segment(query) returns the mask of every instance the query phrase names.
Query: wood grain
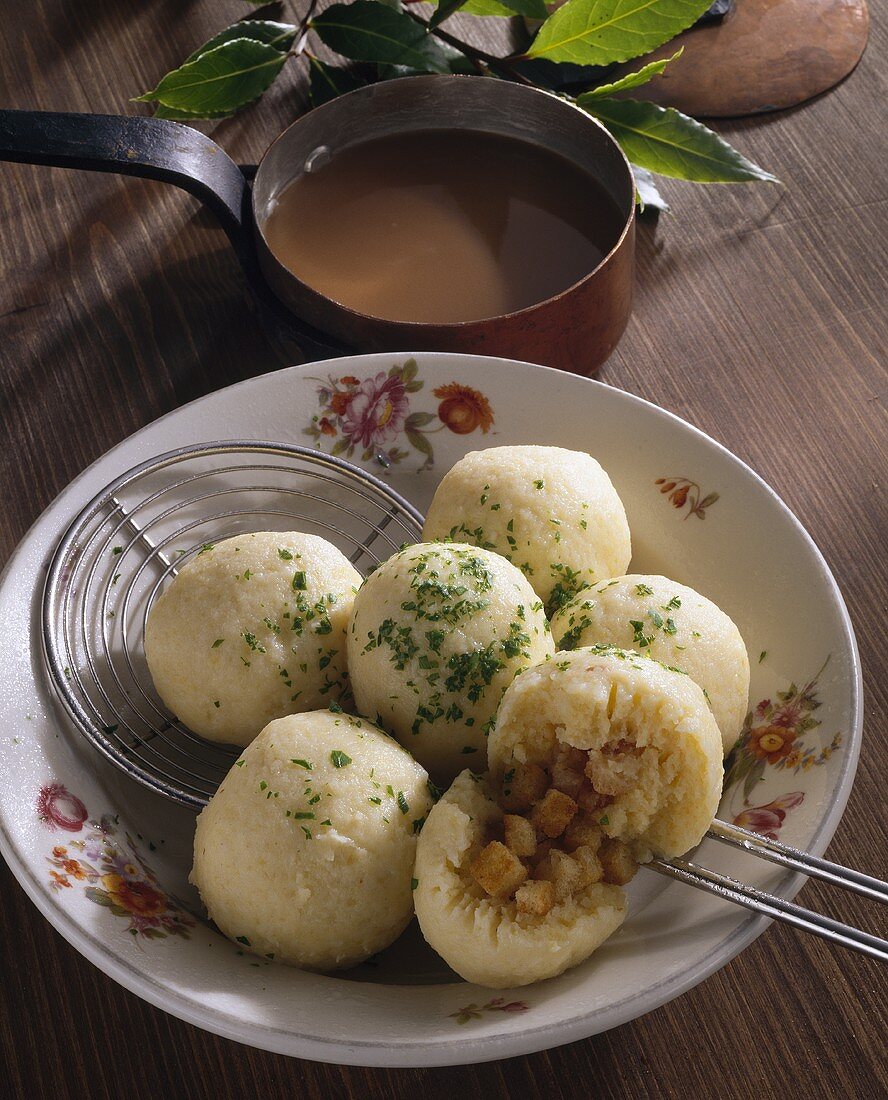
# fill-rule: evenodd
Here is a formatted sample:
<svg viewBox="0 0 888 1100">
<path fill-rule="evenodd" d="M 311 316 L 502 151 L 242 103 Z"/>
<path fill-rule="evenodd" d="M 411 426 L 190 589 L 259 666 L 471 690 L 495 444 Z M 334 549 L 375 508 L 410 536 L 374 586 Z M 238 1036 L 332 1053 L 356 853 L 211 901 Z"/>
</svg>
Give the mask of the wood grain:
<svg viewBox="0 0 888 1100">
<path fill-rule="evenodd" d="M 885 12 L 874 6 L 872 42 L 857 71 L 833 92 L 795 111 L 721 127 L 737 146 L 784 179 L 786 185 L 730 188 L 666 185 L 674 214 L 640 226 L 637 304 L 627 334 L 599 377 L 686 416 L 746 460 L 774 486 L 813 534 L 844 591 L 860 644 L 866 691 L 866 730 L 858 777 L 830 854 L 885 878 L 888 873 L 885 614 L 888 609 L 885 378 L 888 167 L 875 106 L 887 100 Z M 726 968 L 675 1002 L 615 1031 L 546 1053 L 473 1067 L 389 1072 L 316 1065 L 254 1051 L 199 1031 L 150 1007 L 99 973 L 52 931 L 4 868 L 0 872 L 0 1046 L 9 1095 L 28 1098 L 211 1097 L 493 1097 L 878 1097 L 888 1095 L 884 1039 L 887 1028 L 884 969 L 781 927 L 772 928 Z M 251 315 L 236 264 L 220 232 L 192 199 L 158 184 L 0 164 L 0 448 L 0 562 L 56 493 L 91 461 L 144 423 L 194 397 L 281 364 Z M 228 21 L 245 13 L 238 1 L 35 0 L 0 17 L 0 101 L 9 106 L 114 112 L 133 109 L 127 102 Z M 239 118 L 207 127 L 237 160 L 255 160 L 280 129 L 304 108 L 304 79 L 295 65 L 263 102 Z M 885 934 L 884 918 L 868 904 L 808 885 L 799 900 Z"/>
</svg>

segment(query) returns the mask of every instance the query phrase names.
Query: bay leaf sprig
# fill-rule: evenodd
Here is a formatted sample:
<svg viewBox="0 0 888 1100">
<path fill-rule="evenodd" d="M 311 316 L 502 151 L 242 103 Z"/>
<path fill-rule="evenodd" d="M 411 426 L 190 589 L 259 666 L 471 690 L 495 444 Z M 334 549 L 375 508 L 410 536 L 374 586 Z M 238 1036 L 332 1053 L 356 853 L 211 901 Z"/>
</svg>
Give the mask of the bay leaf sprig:
<svg viewBox="0 0 888 1100">
<path fill-rule="evenodd" d="M 679 111 L 627 96 L 680 59 L 681 49 L 669 58 L 643 62 L 645 56 L 694 24 L 710 8 L 711 0 L 569 0 L 550 13 L 544 0 L 439 0 L 429 20 L 417 16 L 412 0 L 360 0 L 336 3 L 316 14 L 317 0 L 310 0 L 293 23 L 246 17 L 217 33 L 135 101 L 154 103 L 156 117 L 179 120 L 227 118 L 256 100 L 270 87 L 289 58 L 299 57 L 309 66 L 309 96 L 315 106 L 375 80 L 425 73 L 469 73 L 552 88 L 603 124 L 620 144 L 635 169 L 637 200 L 641 208 L 666 209 L 652 174 L 703 183 L 775 181 L 774 175 L 750 161 L 709 128 Z M 525 49 L 500 58 L 455 37 L 444 25 L 457 12 L 487 18 L 525 17 Z M 312 35 L 348 64 L 330 64 L 308 47 Z M 638 70 L 609 79 L 614 66 L 642 57 Z M 549 75 L 563 69 L 575 94 L 567 95 Z"/>
</svg>

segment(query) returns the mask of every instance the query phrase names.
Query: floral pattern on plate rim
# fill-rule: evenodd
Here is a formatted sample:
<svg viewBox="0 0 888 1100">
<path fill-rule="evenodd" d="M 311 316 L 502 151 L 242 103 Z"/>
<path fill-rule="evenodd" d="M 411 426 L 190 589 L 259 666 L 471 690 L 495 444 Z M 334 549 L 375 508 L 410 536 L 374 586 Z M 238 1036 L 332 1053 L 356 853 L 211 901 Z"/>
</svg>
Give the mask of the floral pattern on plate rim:
<svg viewBox="0 0 888 1100">
<path fill-rule="evenodd" d="M 51 832 L 65 832 L 84 835 L 55 845 L 48 856 L 50 885 L 56 891 L 73 888 L 74 882 L 83 882 L 85 898 L 106 908 L 115 916 L 129 919 L 127 930 L 134 938 L 161 939 L 173 935 L 188 939 L 196 921 L 159 887 L 157 877 L 144 860 L 134 839 L 125 830 L 122 838 L 118 838 L 118 817 L 106 814 L 97 819 L 90 819 L 85 804 L 58 782 L 52 782 L 40 788 L 36 804 L 37 816 Z"/>
<path fill-rule="evenodd" d="M 680 476 L 657 478 L 654 483 L 662 494 L 667 494 L 667 499 L 676 509 L 681 510 L 687 506 L 688 510 L 684 516 L 685 521 L 693 514 L 702 520 L 706 518 L 706 510 L 719 499 L 720 493 L 712 492 L 704 495 L 699 484 L 691 479 Z"/>
<path fill-rule="evenodd" d="M 494 417 L 488 398 L 480 391 L 456 382 L 438 386 L 432 392 L 439 402 L 435 412 L 411 410 L 411 396 L 425 389 L 416 360 L 411 359 L 362 380 L 350 374 L 316 379 L 319 410 L 304 431 L 320 450 L 327 439 L 332 442 L 329 453 L 351 459 L 357 454 L 362 461 L 376 460 L 384 469 L 411 456 L 411 451 L 397 445 L 400 437 L 424 458 L 417 472 L 431 468 L 435 461 L 431 435 L 446 429 L 461 436 L 479 430 L 486 435 L 494 425 Z"/>
<path fill-rule="evenodd" d="M 471 1003 L 449 1014 L 449 1018 L 454 1018 L 459 1025 L 463 1025 L 474 1019 L 480 1019 L 484 1013 L 500 1012 L 509 1013 L 522 1013 L 528 1010 L 530 1006 L 524 1001 L 516 1001 L 506 1002 L 504 997 L 499 997 L 490 1000 L 482 1005 Z"/>
</svg>

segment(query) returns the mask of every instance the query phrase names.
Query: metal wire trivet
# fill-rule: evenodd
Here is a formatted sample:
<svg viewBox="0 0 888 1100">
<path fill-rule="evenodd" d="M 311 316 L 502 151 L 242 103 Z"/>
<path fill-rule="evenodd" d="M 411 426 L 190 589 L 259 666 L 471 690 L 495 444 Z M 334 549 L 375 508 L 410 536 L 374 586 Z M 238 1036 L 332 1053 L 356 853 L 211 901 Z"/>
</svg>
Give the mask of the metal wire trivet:
<svg viewBox="0 0 888 1100">
<path fill-rule="evenodd" d="M 43 597 L 42 622 L 44 652 L 50 679 L 59 699 L 80 732 L 107 758 L 145 786 L 193 808 L 205 806 L 238 755 L 236 747 L 212 743 L 192 733 L 166 709 L 155 691 L 144 658 L 144 629 L 153 601 L 180 568 L 206 544 L 246 532 L 261 530 L 297 530 L 322 536 L 338 546 L 362 574 L 421 536 L 422 515 L 381 480 L 341 459 L 302 447 L 272 442 L 226 441 L 180 448 L 137 465 L 107 486 L 82 509 L 61 539 L 50 564 Z"/>
</svg>

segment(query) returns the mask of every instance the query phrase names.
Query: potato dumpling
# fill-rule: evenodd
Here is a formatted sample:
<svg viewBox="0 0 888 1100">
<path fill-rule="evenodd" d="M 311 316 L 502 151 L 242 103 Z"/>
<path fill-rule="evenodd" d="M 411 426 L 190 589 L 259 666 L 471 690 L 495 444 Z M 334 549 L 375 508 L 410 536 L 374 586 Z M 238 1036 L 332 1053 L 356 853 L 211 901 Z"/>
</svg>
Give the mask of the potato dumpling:
<svg viewBox="0 0 888 1100">
<path fill-rule="evenodd" d="M 167 707 L 192 731 L 210 740 L 246 746 L 270 720 L 295 712 L 315 709 L 340 699 L 347 691 L 345 632 L 360 574 L 337 548 L 320 537 L 296 532 L 262 532 L 240 535 L 203 548 L 181 570 L 155 602 L 148 618 L 145 640 L 145 656 L 156 690 Z"/>
<path fill-rule="evenodd" d="M 392 943 L 413 916 L 412 883 L 416 838 L 431 805 L 427 773 L 393 740 L 368 721 L 339 712 L 317 711 L 282 718 L 269 724 L 246 749 L 197 820 L 192 877 L 211 918 L 224 934 L 254 953 L 308 969 L 325 971 L 353 966 Z"/>
<path fill-rule="evenodd" d="M 486 764 L 486 739 L 502 694 L 518 671 L 550 657 L 554 650 L 542 604 L 518 569 L 498 555 L 473 546 L 458 544 L 419 544 L 400 551 L 371 574 L 357 593 L 348 632 L 348 663 L 357 711 L 372 716 L 408 748 L 438 781 L 448 782 L 469 762 L 482 770 Z"/>
<path fill-rule="evenodd" d="M 605 882 L 595 854 L 586 845 L 579 859 L 560 851 L 563 867 L 535 841 L 533 828 L 529 830 L 536 857 L 522 859 L 508 845 L 520 844 L 508 831 L 509 817 L 497 803 L 494 792 L 484 779 L 464 770 L 429 814 L 417 847 L 415 903 L 418 920 L 425 939 L 464 980 L 495 988 L 520 986 L 551 977 L 583 961 L 622 924 L 626 911 L 625 896 L 621 886 Z"/>
<path fill-rule="evenodd" d="M 590 454 L 555 447 L 535 446 L 506 446 L 467 453 L 443 478 L 436 491 L 422 532 L 426 541 L 448 539 L 477 545 L 500 553 L 522 570 L 550 614 L 579 591 L 598 580 L 625 573 L 631 557 L 630 534 L 624 508 L 606 472 Z"/>
<path fill-rule="evenodd" d="M 608 837 L 626 843 L 639 861 L 655 855 L 678 856 L 698 844 L 711 823 L 720 800 L 723 771 L 721 735 L 700 687 L 687 675 L 632 652 L 605 646 L 558 653 L 552 661 L 520 674 L 505 693 L 488 747 L 492 784 L 501 791 L 504 807 L 517 813 L 529 812 L 541 822 L 578 828 L 585 821 Z M 560 796 L 550 808 L 544 804 L 555 791 Z"/>
<path fill-rule="evenodd" d="M 556 646 L 563 651 L 600 644 L 632 649 L 688 674 L 703 690 L 721 732 L 725 755 L 731 749 L 741 730 L 747 708 L 750 673 L 746 648 L 736 625 L 719 607 L 692 589 L 661 576 L 631 575 L 605 581 L 575 597 L 554 615 L 551 625 Z"/>
</svg>

